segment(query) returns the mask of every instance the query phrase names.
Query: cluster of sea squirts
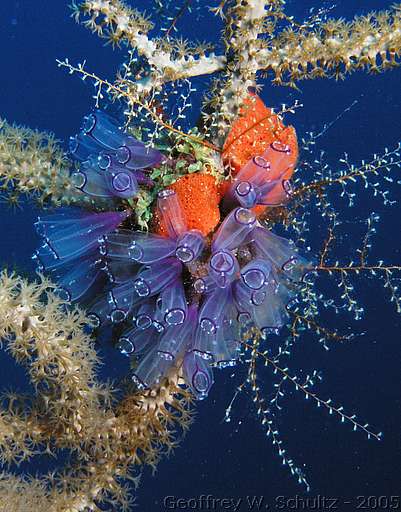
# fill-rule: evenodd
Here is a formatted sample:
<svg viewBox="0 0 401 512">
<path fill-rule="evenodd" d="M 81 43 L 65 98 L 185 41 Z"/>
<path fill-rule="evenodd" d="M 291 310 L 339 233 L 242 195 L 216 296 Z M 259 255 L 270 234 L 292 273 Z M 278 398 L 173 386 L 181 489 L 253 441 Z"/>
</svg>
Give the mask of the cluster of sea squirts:
<svg viewBox="0 0 401 512">
<path fill-rule="evenodd" d="M 86 117 L 80 133 L 71 140 L 70 150 L 79 163 L 71 178 L 82 193 L 94 198 L 101 198 L 109 207 L 109 211 L 97 212 L 81 208 L 64 208 L 38 219 L 36 227 L 44 242 L 35 254 L 40 271 L 47 271 L 58 284 L 58 292 L 67 300 L 83 304 L 98 327 L 120 324 L 123 331 L 117 345 L 120 351 L 138 361 L 132 377 L 139 388 L 149 388 L 159 383 L 173 367 L 180 366 L 186 383 L 198 399 L 206 397 L 213 383 L 213 368 L 234 365 L 238 358 L 245 330 L 256 328 L 265 337 L 278 332 L 288 319 L 287 303 L 296 295 L 298 284 L 310 267 L 309 262 L 299 255 L 294 243 L 276 235 L 258 220 L 259 210 L 284 206 L 293 193 L 290 181 L 296 159 L 293 148 L 275 136 L 277 130 L 262 139 L 263 145 L 254 144 L 251 151 L 261 151 L 242 164 L 239 154 L 235 176 L 220 189 L 219 213 L 222 219 L 212 233 L 201 224 L 202 213 L 194 215 L 194 203 L 187 207 L 189 197 L 194 195 L 194 184 L 210 183 L 211 176 L 206 173 L 193 173 L 158 193 L 155 216 L 158 220 L 153 233 L 132 229 L 132 211 L 126 200 L 135 198 L 140 186 L 153 187 L 148 172 L 166 159 L 157 149 L 149 148 L 121 129 L 113 118 L 100 110 Z M 251 113 L 254 117 L 260 114 L 257 108 Z M 247 136 L 246 151 L 250 150 Z M 230 148 L 230 157 L 236 156 Z"/>
</svg>

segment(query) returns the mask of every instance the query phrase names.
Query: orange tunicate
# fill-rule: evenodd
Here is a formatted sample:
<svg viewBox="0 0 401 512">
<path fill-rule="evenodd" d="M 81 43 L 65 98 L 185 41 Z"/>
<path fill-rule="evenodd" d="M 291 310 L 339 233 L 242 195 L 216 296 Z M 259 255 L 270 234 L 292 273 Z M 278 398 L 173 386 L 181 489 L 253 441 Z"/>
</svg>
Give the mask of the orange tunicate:
<svg viewBox="0 0 401 512">
<path fill-rule="evenodd" d="M 291 152 L 287 160 L 288 170 L 281 176 L 283 180 L 291 179 L 298 157 L 298 146 L 296 133 L 293 126 L 285 127 L 282 121 L 270 108 L 266 107 L 262 100 L 255 93 L 251 93 L 245 101 L 238 118 L 233 124 L 224 144 L 222 154 L 223 161 L 230 169 L 233 177 L 253 158 L 267 153 L 271 144 L 276 141 L 289 146 Z M 283 170 L 272 165 L 270 175 L 271 180 L 277 179 Z M 251 209 L 258 215 L 263 213 L 267 207 L 258 205 Z M 222 195 L 228 187 L 227 181 L 222 186 L 221 191 Z"/>
<path fill-rule="evenodd" d="M 291 126 L 285 127 L 280 119 L 270 108 L 266 107 L 262 100 L 255 93 L 250 93 L 250 97 L 246 99 L 240 112 L 240 116 L 234 122 L 224 144 L 222 155 L 224 163 L 230 166 L 233 176 L 252 158 L 258 155 L 262 155 L 272 142 L 277 141 L 286 144 L 290 147 L 293 159 L 292 164 L 294 169 L 298 156 L 298 147 L 295 129 Z M 286 179 L 291 178 L 292 172 L 284 177 Z"/>
<path fill-rule="evenodd" d="M 221 197 L 216 180 L 212 175 L 203 173 L 194 173 L 185 175 L 167 188 L 174 190 L 178 196 L 189 229 L 196 229 L 200 231 L 206 236 L 214 231 L 220 220 L 219 204 Z M 167 236 L 167 230 L 161 221 L 157 212 L 154 213 L 154 231 L 158 234 Z"/>
</svg>

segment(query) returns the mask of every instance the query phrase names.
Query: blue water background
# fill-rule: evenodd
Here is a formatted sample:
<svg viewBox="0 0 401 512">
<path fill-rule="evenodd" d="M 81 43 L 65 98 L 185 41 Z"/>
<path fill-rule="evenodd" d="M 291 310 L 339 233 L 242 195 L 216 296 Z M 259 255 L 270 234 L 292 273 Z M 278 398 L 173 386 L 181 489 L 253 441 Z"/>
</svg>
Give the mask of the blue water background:
<svg viewBox="0 0 401 512">
<path fill-rule="evenodd" d="M 302 394 L 291 389 L 283 404 L 285 409 L 277 415 L 277 424 L 289 453 L 305 469 L 312 487 L 311 495 L 355 498 L 359 495 L 401 495 L 400 388 L 401 339 L 399 322 L 380 285 L 364 284 L 357 291 L 367 313 L 359 328 L 369 334 L 326 352 L 307 336 L 299 346 L 288 364 L 294 372 L 299 368 L 323 370 L 324 378 L 318 389 L 320 397 L 331 398 L 384 434 L 383 442 L 371 441 L 303 399 Z M 0 6 L 0 45 L 1 49 L 0 100 L 0 115 L 10 121 L 53 132 L 63 141 L 76 132 L 82 118 L 93 106 L 91 86 L 57 68 L 56 59 L 68 57 L 72 63 L 87 61 L 87 68 L 111 80 L 122 61 L 123 52 L 115 51 L 72 20 L 66 1 L 3 0 Z M 179 447 L 170 458 L 161 462 L 155 477 L 146 469 L 137 495 L 142 512 L 163 510 L 164 496 L 189 497 L 210 494 L 220 498 L 263 495 L 273 507 L 275 496 L 303 494 L 303 490 L 281 465 L 257 418 L 248 396 L 241 396 L 236 402 L 230 423 L 223 422 L 224 412 L 240 379 L 235 373 L 245 375 L 242 369 L 216 372 L 216 382 L 208 400 L 198 404 L 196 421 Z M 318 140 L 330 163 L 335 167 L 342 153 L 347 152 L 354 163 L 394 145 L 401 139 L 400 69 L 377 76 L 356 72 L 341 83 L 330 80 L 303 81 L 300 92 L 266 86 L 263 96 L 270 104 L 290 103 L 297 97 L 305 106 L 289 119 L 295 125 L 300 136 L 311 130 L 319 130 L 357 100 L 357 104 L 337 122 Z M 30 258 L 37 242 L 32 226 L 38 211 L 27 203 L 14 213 L 1 204 L 0 260 L 29 272 L 34 271 Z M 356 216 L 364 218 L 373 206 L 382 216 L 375 252 L 385 261 L 400 263 L 400 208 L 385 209 L 366 195 L 359 208 L 345 214 L 351 220 Z M 353 14 L 389 7 L 391 2 L 370 0 L 365 2 L 340 0 L 332 15 L 351 19 Z M 204 17 L 191 25 L 186 17 L 178 25 L 186 34 L 203 40 L 220 28 L 218 22 L 209 17 L 207 24 Z M 22 373 L 15 370 L 8 356 L 2 355 L 2 384 L 8 388 L 24 389 L 25 383 Z M 118 377 L 126 365 L 105 346 L 106 361 L 101 373 Z M 287 2 L 288 12 L 302 18 L 309 8 L 321 3 L 291 1 Z M 266 367 L 258 374 L 262 388 L 271 391 L 271 374 Z M 349 223 L 349 233 L 360 234 L 360 226 Z M 352 506 L 343 505 L 337 510 L 353 510 Z M 46 465 L 38 464 L 33 470 L 43 470 Z"/>
</svg>

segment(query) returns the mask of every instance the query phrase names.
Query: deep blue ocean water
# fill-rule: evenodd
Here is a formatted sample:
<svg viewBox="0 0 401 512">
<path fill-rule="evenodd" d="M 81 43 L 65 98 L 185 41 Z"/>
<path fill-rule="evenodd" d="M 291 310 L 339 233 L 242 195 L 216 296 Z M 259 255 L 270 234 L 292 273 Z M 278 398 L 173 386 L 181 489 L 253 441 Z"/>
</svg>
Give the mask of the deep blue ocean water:
<svg viewBox="0 0 401 512">
<path fill-rule="evenodd" d="M 382 442 L 369 441 L 360 433 L 304 400 L 302 395 L 291 389 L 276 420 L 289 453 L 305 471 L 312 487 L 309 497 L 338 497 L 337 511 L 374 509 L 374 499 L 368 509 L 358 496 L 401 496 L 401 407 L 400 386 L 401 340 L 400 322 L 387 300 L 382 285 L 362 282 L 357 291 L 367 313 L 357 329 L 368 333 L 346 344 L 333 347 L 328 353 L 309 337 L 300 344 L 289 363 L 291 369 L 315 368 L 323 371 L 324 379 L 317 389 L 322 398 L 331 398 L 384 434 Z M 91 86 L 57 68 L 56 59 L 68 57 L 73 63 L 86 59 L 88 68 L 102 76 L 112 79 L 124 56 L 124 51 L 115 51 L 71 19 L 67 3 L 62 0 L 3 0 L 0 6 L 1 73 L 0 78 L 0 116 L 14 122 L 43 130 L 52 130 L 62 142 L 76 132 L 82 118 L 93 106 Z M 146 469 L 137 493 L 140 510 L 146 512 L 166 510 L 162 502 L 166 496 L 193 498 L 209 494 L 216 498 L 240 498 L 264 496 L 271 509 L 279 509 L 283 501 L 276 496 L 307 496 L 282 464 L 263 431 L 248 397 L 242 395 L 235 404 L 231 423 L 223 422 L 224 412 L 243 373 L 240 368 L 216 372 L 216 382 L 207 400 L 198 404 L 196 421 L 179 447 L 170 458 L 161 462 L 155 477 Z M 331 80 L 303 81 L 298 92 L 266 86 L 262 96 L 272 105 L 299 100 L 305 105 L 290 119 L 301 137 L 311 130 L 319 131 L 357 100 L 355 104 L 319 140 L 319 147 L 325 150 L 329 163 L 335 167 L 342 153 L 347 152 L 351 161 L 357 162 L 386 147 L 393 148 L 401 138 L 401 68 L 376 76 L 357 71 L 342 82 Z M 38 243 L 32 226 L 38 211 L 28 203 L 15 213 L 1 203 L 0 261 L 34 272 L 30 257 Z M 374 208 L 381 216 L 374 253 L 390 263 L 401 263 L 400 238 L 400 207 L 385 208 L 366 195 L 360 206 L 348 214 L 350 237 L 359 233 L 358 224 L 352 222 L 354 217 L 364 218 Z M 331 14 L 349 19 L 355 14 L 389 7 L 391 3 L 384 0 L 352 1 L 339 0 Z M 215 39 L 219 26 L 217 22 L 206 23 L 204 17 L 191 24 L 187 17 L 177 25 L 184 33 L 200 39 Z M 4 356 L 1 370 L 2 384 L 8 388 L 24 389 L 23 375 L 15 371 L 8 357 Z M 124 362 L 107 347 L 102 347 L 105 357 L 104 375 L 119 376 L 125 367 Z M 302 18 L 309 8 L 320 4 L 317 0 L 298 2 L 290 0 L 287 4 L 288 13 Z M 272 381 L 270 371 L 266 368 L 259 373 L 260 384 L 268 391 Z M 375 510 L 386 510 L 386 500 L 382 500 Z M 131 0 L 132 5 L 146 6 L 146 0 L 135 2 Z M 399 188 L 392 187 L 393 198 L 400 195 Z M 42 471 L 46 465 L 38 464 L 32 471 Z M 235 510 L 229 507 L 216 506 L 215 510 Z M 251 510 L 244 501 L 240 510 Z M 280 510 L 290 510 L 294 502 L 288 502 L 288 507 Z M 347 208 L 339 201 L 339 208 Z M 347 497 L 351 504 L 343 503 Z"/>
</svg>

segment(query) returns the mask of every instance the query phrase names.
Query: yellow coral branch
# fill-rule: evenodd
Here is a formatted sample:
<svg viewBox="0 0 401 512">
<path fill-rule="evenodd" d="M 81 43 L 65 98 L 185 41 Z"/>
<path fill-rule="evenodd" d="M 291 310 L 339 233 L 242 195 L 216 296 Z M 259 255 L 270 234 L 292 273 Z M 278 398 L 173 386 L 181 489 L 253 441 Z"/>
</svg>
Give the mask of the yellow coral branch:
<svg viewBox="0 0 401 512">
<path fill-rule="evenodd" d="M 181 48 L 182 43 L 171 38 L 167 40 L 159 39 L 152 39 L 148 34 L 153 26 L 151 22 L 137 11 L 130 8 L 119 0 L 88 0 L 73 6 L 74 16 L 78 22 L 83 15 L 87 19 L 83 22 L 88 28 L 102 37 L 107 39 L 114 45 L 118 45 L 124 42 L 137 51 L 139 55 L 145 57 L 152 71 L 146 79 L 134 82 L 137 94 L 142 95 L 166 82 L 196 76 L 214 73 L 223 67 L 225 63 L 225 56 L 217 56 L 212 52 L 206 55 L 204 45 L 192 47 L 186 44 L 182 55 L 175 56 L 175 47 Z"/>
<path fill-rule="evenodd" d="M 12 203 L 16 203 L 21 195 L 33 196 L 42 205 L 50 203 L 54 205 L 78 203 L 89 203 L 87 197 L 74 187 L 70 179 L 70 168 L 72 164 L 68 159 L 52 134 L 37 131 L 22 126 L 10 125 L 4 120 L 0 119 L 0 190 Z"/>
<path fill-rule="evenodd" d="M 98 359 L 90 338 L 83 330 L 87 322 L 84 313 L 77 308 L 68 310 L 65 303 L 54 294 L 52 284 L 45 280 L 31 284 L 15 275 L 0 273 L 0 338 L 16 360 L 27 368 L 37 396 L 22 398 L 9 398 L 7 409 L 0 416 L 0 457 L 10 462 L 31 458 L 43 444 L 49 453 L 65 447 L 74 452 L 71 465 L 55 476 L 49 475 L 39 479 L 21 479 L 5 473 L 0 477 L 0 510 L 6 510 L 1 504 L 8 503 L 8 510 L 30 510 L 38 503 L 38 509 L 53 512 L 77 512 L 97 509 L 96 503 L 107 501 L 113 504 L 114 509 L 126 510 L 131 501 L 121 480 L 130 478 L 130 471 L 136 464 L 149 464 L 155 467 L 161 455 L 175 446 L 176 427 L 187 428 L 191 421 L 190 406 L 192 399 L 188 391 L 182 388 L 179 370 L 174 369 L 158 387 L 150 391 L 132 391 L 119 401 L 113 400 L 110 390 L 97 380 Z"/>
<path fill-rule="evenodd" d="M 306 31 L 290 28 L 280 33 L 258 53 L 257 58 L 260 70 L 270 71 L 274 73 L 274 83 L 294 85 L 296 81 L 334 75 L 337 78 L 342 78 L 346 73 L 365 68 L 372 72 L 379 72 L 399 64 L 398 60 L 401 54 L 401 9 L 399 3 L 390 10 L 357 17 L 351 23 L 343 20 L 330 19 L 326 22 L 320 24 L 317 30 Z"/>
</svg>

